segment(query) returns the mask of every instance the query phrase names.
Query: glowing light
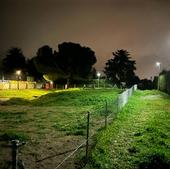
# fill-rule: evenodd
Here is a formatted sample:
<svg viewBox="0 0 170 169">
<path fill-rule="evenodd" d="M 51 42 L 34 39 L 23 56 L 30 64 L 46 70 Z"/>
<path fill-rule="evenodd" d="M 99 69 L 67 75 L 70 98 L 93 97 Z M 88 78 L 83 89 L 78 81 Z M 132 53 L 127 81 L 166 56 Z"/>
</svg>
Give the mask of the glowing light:
<svg viewBox="0 0 170 169">
<path fill-rule="evenodd" d="M 17 87 L 19 91 L 19 85 L 20 87 L 19 83 L 19 79 L 21 74 L 21 70 L 17 70 L 16 73 L 18 79 L 17 80 Z"/>
<path fill-rule="evenodd" d="M 159 74 L 161 70 L 161 63 L 160 62 L 156 62 L 156 66 L 157 66 L 159 70 Z M 157 88 L 159 91 L 160 83 L 160 77 L 158 73 L 158 81 Z"/>
<path fill-rule="evenodd" d="M 21 70 L 17 70 L 16 73 L 18 76 L 21 75 Z"/>
<path fill-rule="evenodd" d="M 100 79 L 101 73 L 99 72 L 97 73 L 98 81 L 98 89 L 99 87 Z"/>
<path fill-rule="evenodd" d="M 156 66 L 159 67 L 160 67 L 161 63 L 160 62 L 156 62 Z"/>
<path fill-rule="evenodd" d="M 98 79 L 101 75 L 101 73 L 99 71 L 97 74 Z"/>
</svg>

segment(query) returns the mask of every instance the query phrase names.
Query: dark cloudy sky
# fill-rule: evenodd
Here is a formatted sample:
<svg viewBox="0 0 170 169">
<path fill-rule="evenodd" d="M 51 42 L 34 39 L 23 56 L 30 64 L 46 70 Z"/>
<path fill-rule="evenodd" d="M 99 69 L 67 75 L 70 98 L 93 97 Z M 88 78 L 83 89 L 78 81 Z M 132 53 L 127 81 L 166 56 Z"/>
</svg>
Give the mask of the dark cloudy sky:
<svg viewBox="0 0 170 169">
<path fill-rule="evenodd" d="M 149 78 L 159 72 L 155 65 L 156 60 L 162 62 L 162 68 L 170 68 L 170 0 L 0 0 L 0 54 L 2 58 L 5 51 L 12 46 L 21 47 L 24 53 L 28 58 L 34 56 L 38 48 L 45 44 L 50 45 L 53 49 L 57 50 L 57 45 L 65 41 L 79 42 L 83 46 L 87 46 L 93 49 L 96 53 L 97 59 L 98 61 L 96 65 L 97 70 L 102 70 L 107 60 L 112 57 L 112 52 L 118 49 L 127 49 L 131 54 L 132 59 L 136 60 L 137 64 L 137 74 L 141 77 Z"/>
</svg>

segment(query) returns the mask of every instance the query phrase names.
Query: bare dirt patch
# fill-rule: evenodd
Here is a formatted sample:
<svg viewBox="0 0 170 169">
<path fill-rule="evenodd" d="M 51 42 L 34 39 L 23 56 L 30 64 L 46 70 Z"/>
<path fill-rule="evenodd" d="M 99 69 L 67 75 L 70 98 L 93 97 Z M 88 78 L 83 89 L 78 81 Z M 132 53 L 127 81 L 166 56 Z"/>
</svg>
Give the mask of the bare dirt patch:
<svg viewBox="0 0 170 169">
<path fill-rule="evenodd" d="M 26 143 L 26 145 L 20 149 L 19 154 L 20 157 L 23 161 L 25 165 L 26 169 L 52 169 L 56 167 L 60 162 L 62 162 L 65 157 L 69 155 L 73 150 L 85 140 L 82 136 L 66 136 L 59 138 L 52 138 L 49 134 L 45 139 L 37 140 L 32 140 Z M 0 157 L 2 157 L 0 161 L 0 165 L 3 169 L 6 165 L 8 161 L 11 161 L 11 149 L 9 148 L 4 147 L 4 145 L 7 145 L 7 142 L 0 142 L 0 149 L 1 149 L 0 153 Z M 75 159 L 75 155 L 68 159 L 64 164 L 60 166 L 60 169 L 65 169 L 63 168 L 71 169 L 75 169 L 77 165 L 76 163 L 77 159 Z"/>
</svg>

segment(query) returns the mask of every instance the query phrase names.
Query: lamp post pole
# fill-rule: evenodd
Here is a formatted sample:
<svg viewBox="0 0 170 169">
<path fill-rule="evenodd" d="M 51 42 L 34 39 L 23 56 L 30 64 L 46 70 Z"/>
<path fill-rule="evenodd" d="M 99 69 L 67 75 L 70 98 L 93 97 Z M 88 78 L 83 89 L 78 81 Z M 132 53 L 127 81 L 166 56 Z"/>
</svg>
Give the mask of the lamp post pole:
<svg viewBox="0 0 170 169">
<path fill-rule="evenodd" d="M 100 85 L 100 83 L 99 85 L 100 81 L 100 76 L 101 76 L 100 72 L 97 73 L 98 81 L 98 89 Z"/>
<path fill-rule="evenodd" d="M 161 70 L 161 63 L 160 62 L 156 62 L 156 67 L 158 67 L 158 72 L 159 70 L 158 75 L 158 79 L 157 90 L 161 89 L 160 88 L 160 79 L 159 75 Z"/>
<path fill-rule="evenodd" d="M 17 88 L 19 91 L 19 77 L 21 74 L 21 70 L 17 70 L 16 72 L 17 78 Z"/>
</svg>

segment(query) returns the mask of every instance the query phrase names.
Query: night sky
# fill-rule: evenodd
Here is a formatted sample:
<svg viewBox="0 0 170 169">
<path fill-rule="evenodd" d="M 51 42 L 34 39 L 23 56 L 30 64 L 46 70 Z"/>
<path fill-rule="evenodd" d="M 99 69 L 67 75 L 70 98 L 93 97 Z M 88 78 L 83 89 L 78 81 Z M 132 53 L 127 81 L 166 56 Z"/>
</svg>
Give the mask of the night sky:
<svg viewBox="0 0 170 169">
<path fill-rule="evenodd" d="M 22 49 L 26 57 L 33 57 L 35 54 L 38 48 L 44 45 L 48 45 L 56 50 L 59 43 L 71 41 L 74 42 L 79 43 L 83 46 L 87 46 L 96 52 L 97 60 L 96 69 L 102 71 L 106 61 L 112 57 L 112 52 L 118 49 L 127 49 L 131 54 L 132 59 L 136 60 L 137 64 L 137 74 L 142 78 L 149 78 L 158 73 L 158 68 L 155 67 L 155 62 L 158 61 L 162 63 L 161 65 L 162 69 L 165 68 L 170 69 L 170 0 L 0 0 L 0 55 L 3 56 L 6 50 L 13 46 L 18 47 Z"/>
</svg>

